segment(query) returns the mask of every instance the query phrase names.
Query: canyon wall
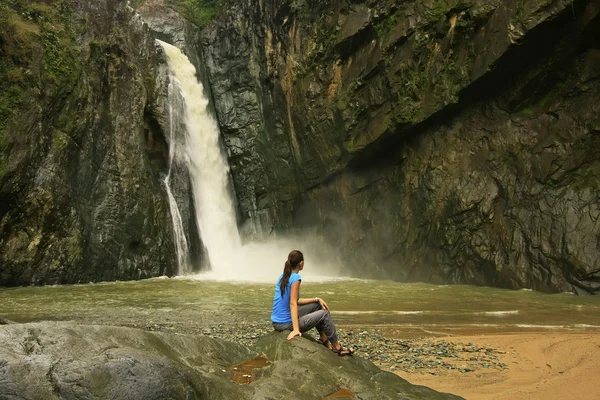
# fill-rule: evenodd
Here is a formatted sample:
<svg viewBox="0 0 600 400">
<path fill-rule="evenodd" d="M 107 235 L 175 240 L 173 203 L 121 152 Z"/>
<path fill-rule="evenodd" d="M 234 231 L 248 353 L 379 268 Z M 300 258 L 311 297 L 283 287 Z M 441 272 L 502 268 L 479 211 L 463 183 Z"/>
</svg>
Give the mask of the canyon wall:
<svg viewBox="0 0 600 400">
<path fill-rule="evenodd" d="M 439 283 L 462 283 L 550 291 L 596 292 L 600 286 L 599 119 L 600 1 L 361 1 L 247 1 L 237 3 L 204 32 L 205 57 L 219 121 L 228 147 L 241 216 L 246 219 L 248 236 L 310 232 L 329 244 L 347 268 L 356 275 Z"/>
<path fill-rule="evenodd" d="M 167 166 L 168 147 L 156 118 L 165 112 L 157 107 L 166 76 L 159 80 L 161 60 L 152 36 L 134 11 L 121 1 L 100 0 L 92 2 L 13 2 L 10 7 L 2 3 L 2 29 L 0 74 L 3 78 L 1 135 L 2 153 L 0 176 L 0 286 L 86 282 L 122 279 L 136 279 L 174 273 L 177 269 L 169 208 L 160 178 Z"/>
<path fill-rule="evenodd" d="M 242 231 L 247 240 L 293 235 L 310 235 L 312 241 L 325 244 L 350 275 L 438 283 L 462 283 L 557 292 L 596 293 L 600 288 L 600 37 L 600 0 L 463 0 L 387 1 L 245 0 L 229 4 L 202 32 L 156 0 L 148 0 L 135 11 L 122 1 L 104 0 L 92 3 L 57 1 L 0 3 L 0 262 L 0 286 L 134 279 L 176 273 L 176 259 L 168 202 L 162 182 L 168 166 L 168 126 L 165 93 L 168 82 L 165 60 L 153 38 L 179 45 L 193 62 L 211 98 L 228 153 Z M 187 173 L 179 166 L 174 189 L 192 248 L 192 264 L 200 265 L 203 246 L 196 233 Z"/>
</svg>

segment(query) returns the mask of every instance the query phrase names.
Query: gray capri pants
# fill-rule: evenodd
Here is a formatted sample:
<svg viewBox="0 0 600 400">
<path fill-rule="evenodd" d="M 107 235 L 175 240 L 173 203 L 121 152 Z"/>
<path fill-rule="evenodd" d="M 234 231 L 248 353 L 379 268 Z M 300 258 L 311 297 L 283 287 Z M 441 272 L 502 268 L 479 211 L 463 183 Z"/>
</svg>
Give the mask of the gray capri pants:
<svg viewBox="0 0 600 400">
<path fill-rule="evenodd" d="M 315 327 L 319 333 L 324 332 L 328 339 L 332 342 L 338 341 L 338 339 L 335 326 L 332 320 L 330 312 L 322 308 L 319 303 L 315 302 L 310 304 L 300 305 L 298 307 L 299 324 L 300 332 L 306 332 Z M 286 324 L 272 322 L 274 329 L 278 331 L 293 330 L 293 325 L 291 322 Z"/>
</svg>

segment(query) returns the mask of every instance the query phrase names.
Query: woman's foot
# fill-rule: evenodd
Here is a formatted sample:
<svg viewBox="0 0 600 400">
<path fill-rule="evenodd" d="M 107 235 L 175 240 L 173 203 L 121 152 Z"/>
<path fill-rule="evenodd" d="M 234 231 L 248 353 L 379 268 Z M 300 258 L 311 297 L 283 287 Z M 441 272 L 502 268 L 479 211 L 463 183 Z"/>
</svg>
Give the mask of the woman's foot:
<svg viewBox="0 0 600 400">
<path fill-rule="evenodd" d="M 353 348 L 341 347 L 339 348 L 341 349 L 331 349 L 340 356 L 353 355 L 355 351 Z"/>
<path fill-rule="evenodd" d="M 332 346 L 331 350 L 335 353 L 336 353 L 340 356 L 353 355 L 355 351 L 353 348 L 344 347 L 339 344 L 339 342 L 335 342 Z"/>
</svg>

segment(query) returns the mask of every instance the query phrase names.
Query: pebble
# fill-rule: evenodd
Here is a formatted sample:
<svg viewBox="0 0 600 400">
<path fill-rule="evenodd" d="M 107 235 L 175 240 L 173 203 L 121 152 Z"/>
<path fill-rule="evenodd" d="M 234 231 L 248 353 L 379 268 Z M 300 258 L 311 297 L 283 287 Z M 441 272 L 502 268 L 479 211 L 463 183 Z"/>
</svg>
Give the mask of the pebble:
<svg viewBox="0 0 600 400">
<path fill-rule="evenodd" d="M 499 355 L 505 354 L 488 345 L 480 346 L 472 342 L 465 343 L 427 338 L 405 339 L 390 337 L 383 330 L 362 328 L 358 330 L 338 328 L 338 334 L 343 345 L 352 347 L 356 350 L 355 357 L 362 357 L 368 359 L 382 369 L 396 373 L 415 372 L 437 375 L 442 370 L 456 370 L 463 374 L 468 374 L 487 369 L 505 370 L 509 367 L 499 360 Z M 160 322 L 152 321 L 140 323 L 132 318 L 129 323 L 122 321 L 120 325 L 131 326 L 152 331 L 166 331 L 184 334 L 200 334 L 243 344 L 251 348 L 255 346 L 259 338 L 273 331 L 270 321 L 258 322 L 231 320 L 225 319 L 226 323 L 200 319 L 196 319 L 191 324 L 189 319 L 174 319 L 167 319 Z M 317 332 L 312 331 L 313 338 L 317 338 Z"/>
</svg>

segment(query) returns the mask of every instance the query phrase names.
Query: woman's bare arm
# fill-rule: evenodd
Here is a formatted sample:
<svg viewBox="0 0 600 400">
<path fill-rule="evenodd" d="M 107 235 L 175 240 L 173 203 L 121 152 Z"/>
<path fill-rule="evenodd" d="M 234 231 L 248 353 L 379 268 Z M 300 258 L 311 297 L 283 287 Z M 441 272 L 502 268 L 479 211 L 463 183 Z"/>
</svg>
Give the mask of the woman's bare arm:
<svg viewBox="0 0 600 400">
<path fill-rule="evenodd" d="M 298 305 L 303 305 L 318 302 L 321 306 L 322 308 L 327 310 L 330 311 L 330 310 L 327 304 L 322 298 L 314 297 L 312 298 L 301 298 L 297 300 Z"/>
<path fill-rule="evenodd" d="M 288 335 L 287 339 L 290 340 L 297 336 L 301 336 L 299 325 L 298 308 L 298 298 L 300 283 L 302 281 L 297 281 L 292 284 L 291 288 L 290 297 L 290 309 L 292 321 L 293 331 Z"/>
</svg>

